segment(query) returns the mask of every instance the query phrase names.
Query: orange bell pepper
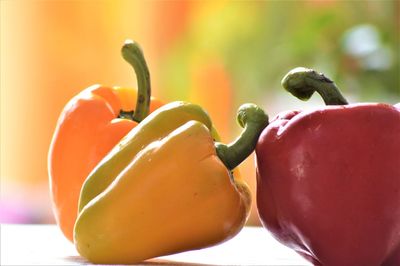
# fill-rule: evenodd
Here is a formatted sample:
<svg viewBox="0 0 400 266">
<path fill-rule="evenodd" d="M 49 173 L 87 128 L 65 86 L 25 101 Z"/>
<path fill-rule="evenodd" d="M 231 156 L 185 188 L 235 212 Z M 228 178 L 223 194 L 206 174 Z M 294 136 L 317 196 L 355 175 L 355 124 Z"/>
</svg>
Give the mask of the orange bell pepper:
<svg viewBox="0 0 400 266">
<path fill-rule="evenodd" d="M 82 185 L 88 175 L 106 154 L 134 127 L 151 112 L 163 105 L 160 101 L 150 97 L 150 81 L 149 72 L 140 47 L 132 41 L 127 41 L 122 49 L 122 54 L 125 60 L 129 62 L 135 70 L 138 82 L 138 91 L 129 88 L 109 87 L 94 85 L 84 90 L 69 101 L 62 111 L 57 124 L 50 147 L 48 157 L 48 168 L 51 194 L 53 203 L 53 209 L 56 220 L 62 231 L 69 240 L 73 242 L 73 230 L 78 211 L 78 200 Z M 137 99 L 135 105 L 134 99 Z"/>
</svg>

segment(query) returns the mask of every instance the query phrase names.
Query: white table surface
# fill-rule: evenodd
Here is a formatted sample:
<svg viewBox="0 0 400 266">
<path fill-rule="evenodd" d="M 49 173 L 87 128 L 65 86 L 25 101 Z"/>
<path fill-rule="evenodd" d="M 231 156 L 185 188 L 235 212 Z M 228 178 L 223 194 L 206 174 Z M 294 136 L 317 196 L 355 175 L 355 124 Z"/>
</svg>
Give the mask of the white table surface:
<svg viewBox="0 0 400 266">
<path fill-rule="evenodd" d="M 245 227 L 236 237 L 222 244 L 209 248 L 181 253 L 149 260 L 138 265 L 179 265 L 183 266 L 230 265 L 311 265 L 296 253 L 277 242 L 266 230 L 261 227 Z M 1 224 L 1 265 L 90 265 L 90 263 L 83 258 L 79 256 L 73 245 L 66 239 L 55 225 L 11 225 Z"/>
</svg>

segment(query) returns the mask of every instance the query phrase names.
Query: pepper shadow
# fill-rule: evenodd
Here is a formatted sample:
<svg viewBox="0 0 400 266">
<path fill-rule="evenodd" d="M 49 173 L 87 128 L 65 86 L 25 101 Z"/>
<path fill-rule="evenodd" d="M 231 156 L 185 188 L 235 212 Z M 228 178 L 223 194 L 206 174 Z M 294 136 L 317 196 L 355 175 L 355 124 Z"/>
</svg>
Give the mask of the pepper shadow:
<svg viewBox="0 0 400 266">
<path fill-rule="evenodd" d="M 146 261 L 135 264 L 130 264 L 128 265 L 143 266 L 175 266 L 219 266 L 215 264 L 214 264 L 193 263 L 161 259 L 151 259 Z M 65 265 L 86 265 L 113 266 L 122 265 L 120 264 L 93 264 L 88 261 L 82 257 L 78 256 L 68 256 L 63 258 L 63 259 L 66 263 Z M 65 264 L 58 264 L 60 265 L 64 265 Z"/>
</svg>

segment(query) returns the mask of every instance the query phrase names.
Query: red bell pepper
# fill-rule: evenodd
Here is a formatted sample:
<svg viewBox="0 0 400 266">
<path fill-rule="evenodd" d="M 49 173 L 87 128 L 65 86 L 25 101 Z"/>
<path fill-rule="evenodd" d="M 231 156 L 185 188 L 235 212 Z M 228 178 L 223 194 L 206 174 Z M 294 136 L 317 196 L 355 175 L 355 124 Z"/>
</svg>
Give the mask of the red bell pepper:
<svg viewBox="0 0 400 266">
<path fill-rule="evenodd" d="M 380 103 L 368 103 L 348 104 L 332 81 L 320 73 L 304 68 L 297 68 L 287 74 L 281 84 L 295 96 L 301 99 L 309 99 L 315 90 L 321 95 L 328 106 L 309 111 L 290 111 L 277 115 L 263 131 L 256 146 L 257 180 L 257 204 L 261 221 L 277 240 L 291 248 L 316 265 L 332 266 L 351 265 L 386 265 L 400 265 L 400 105 L 391 105 Z"/>
</svg>

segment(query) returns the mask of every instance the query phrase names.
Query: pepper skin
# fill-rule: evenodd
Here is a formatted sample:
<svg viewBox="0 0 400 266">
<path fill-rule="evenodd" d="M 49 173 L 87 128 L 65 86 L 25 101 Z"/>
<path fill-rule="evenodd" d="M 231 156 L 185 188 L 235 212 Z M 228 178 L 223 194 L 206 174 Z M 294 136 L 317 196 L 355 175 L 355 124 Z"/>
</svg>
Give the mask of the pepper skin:
<svg viewBox="0 0 400 266">
<path fill-rule="evenodd" d="M 140 49 L 135 43 L 127 42 L 122 49 L 123 57 L 134 67 L 138 80 L 138 91 L 129 88 L 107 87 L 96 85 L 89 87 L 70 100 L 63 110 L 57 124 L 50 147 L 48 159 L 48 168 L 53 208 L 56 220 L 65 236 L 73 242 L 73 228 L 78 212 L 78 201 L 81 187 L 87 176 L 105 155 L 141 120 L 149 113 L 153 111 L 162 105 L 160 101 L 150 98 L 150 82 L 147 67 Z M 135 106 L 134 99 L 138 98 Z M 136 110 L 133 114 L 131 110 Z"/>
<path fill-rule="evenodd" d="M 241 136 L 233 143 L 229 145 L 214 143 L 210 118 L 198 105 L 181 102 L 173 102 L 162 107 L 151 114 L 127 135 L 98 165 L 89 176 L 82 188 L 80 199 L 80 211 L 75 226 L 75 244 L 79 253 L 93 263 L 108 264 L 131 264 L 155 257 L 195 249 L 207 247 L 229 239 L 239 232 L 248 218 L 251 202 L 251 195 L 247 184 L 230 172 L 253 151 L 257 140 L 268 119 L 262 110 L 250 104 L 241 107 L 238 119 L 245 128 Z"/>
<path fill-rule="evenodd" d="M 282 81 L 284 87 L 299 98 L 308 99 L 315 90 L 320 93 L 329 106 L 309 111 L 289 111 L 278 115 L 265 129 L 260 136 L 256 149 L 257 177 L 257 206 L 262 223 L 277 240 L 296 251 L 315 265 L 334 266 L 400 265 L 400 109 L 387 104 L 371 103 L 347 104 L 333 83 L 322 74 L 303 68 L 298 68 L 289 73 Z"/>
</svg>

